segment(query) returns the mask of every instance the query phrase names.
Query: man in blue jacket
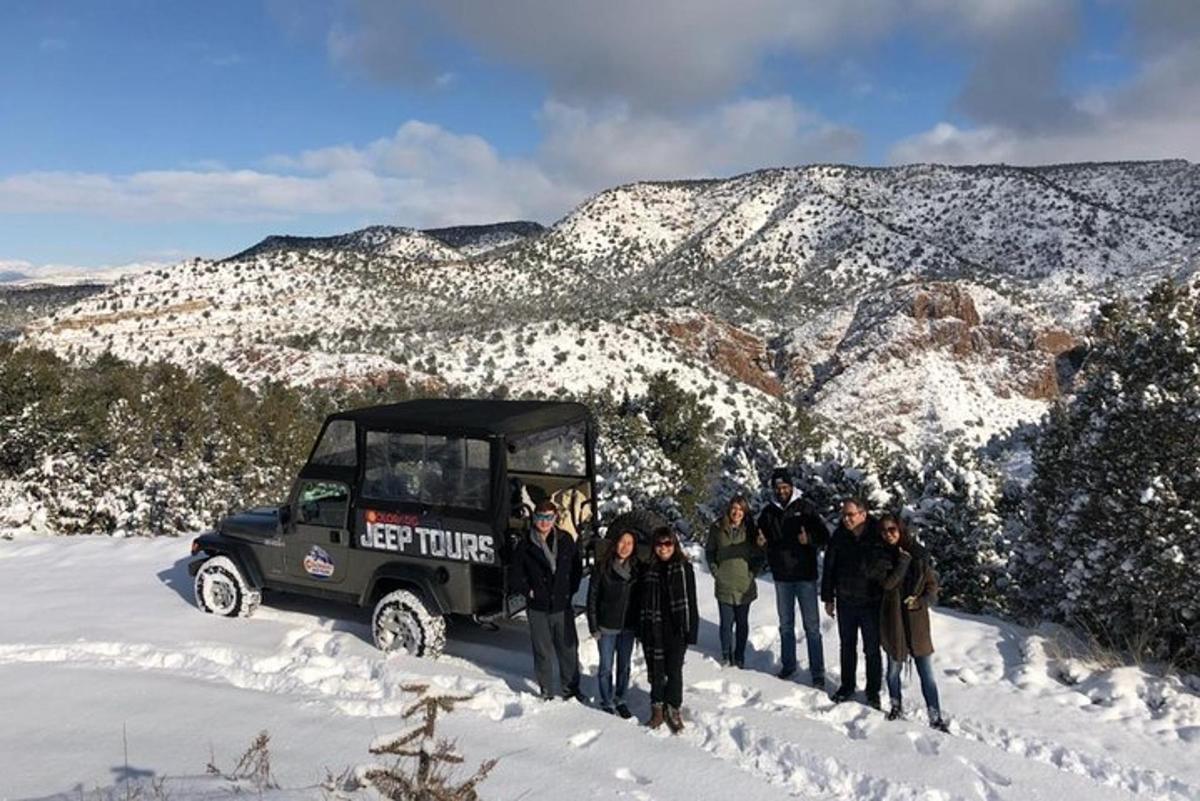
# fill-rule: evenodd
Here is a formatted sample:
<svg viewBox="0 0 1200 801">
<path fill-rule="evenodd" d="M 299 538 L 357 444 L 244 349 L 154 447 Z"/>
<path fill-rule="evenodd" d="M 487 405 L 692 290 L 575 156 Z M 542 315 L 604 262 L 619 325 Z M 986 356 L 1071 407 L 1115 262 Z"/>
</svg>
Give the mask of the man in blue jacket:
<svg viewBox="0 0 1200 801">
<path fill-rule="evenodd" d="M 543 501 L 537 505 L 532 516 L 530 533 L 518 544 L 513 553 L 511 579 L 514 590 L 525 594 L 527 619 L 529 624 L 536 676 L 543 700 L 554 698 L 554 664 L 557 660 L 561 697 L 565 700 L 585 700 L 579 688 L 578 641 L 572 600 L 582 581 L 582 563 L 574 538 L 556 527 L 557 508 L 552 501 Z"/>
</svg>

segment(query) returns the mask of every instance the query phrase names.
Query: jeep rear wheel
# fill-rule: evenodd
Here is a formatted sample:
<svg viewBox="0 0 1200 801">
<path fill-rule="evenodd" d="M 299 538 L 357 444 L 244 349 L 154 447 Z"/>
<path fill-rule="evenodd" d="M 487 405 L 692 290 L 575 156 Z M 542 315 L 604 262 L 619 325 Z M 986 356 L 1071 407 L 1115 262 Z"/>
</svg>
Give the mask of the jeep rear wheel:
<svg viewBox="0 0 1200 801">
<path fill-rule="evenodd" d="M 376 605 L 372 618 L 372 629 L 375 645 L 384 652 L 402 652 L 421 657 L 435 657 L 441 653 L 445 642 L 445 618 L 432 612 L 414 592 L 407 590 L 397 590 L 383 596 Z"/>
<path fill-rule="evenodd" d="M 194 589 L 197 606 L 204 612 L 229 617 L 249 617 L 260 603 L 261 596 L 258 591 L 252 589 L 236 563 L 227 556 L 215 556 L 205 561 L 197 572 L 194 583 Z"/>
</svg>

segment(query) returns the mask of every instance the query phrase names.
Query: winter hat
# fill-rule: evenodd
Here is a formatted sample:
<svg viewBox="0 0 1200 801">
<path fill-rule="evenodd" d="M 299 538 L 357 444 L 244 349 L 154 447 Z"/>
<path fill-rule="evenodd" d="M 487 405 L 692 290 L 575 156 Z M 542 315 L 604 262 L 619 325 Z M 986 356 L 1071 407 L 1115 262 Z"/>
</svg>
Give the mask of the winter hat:
<svg viewBox="0 0 1200 801">
<path fill-rule="evenodd" d="M 772 471 L 770 479 L 770 486 L 774 489 L 780 482 L 791 486 L 795 486 L 790 471 L 785 467 L 778 467 Z"/>
</svg>

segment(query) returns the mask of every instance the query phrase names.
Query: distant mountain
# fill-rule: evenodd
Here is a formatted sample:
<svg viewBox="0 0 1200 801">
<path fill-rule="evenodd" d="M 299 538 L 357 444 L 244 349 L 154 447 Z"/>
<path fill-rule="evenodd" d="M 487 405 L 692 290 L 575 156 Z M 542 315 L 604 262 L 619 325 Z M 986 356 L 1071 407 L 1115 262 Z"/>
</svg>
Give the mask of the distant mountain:
<svg viewBox="0 0 1200 801">
<path fill-rule="evenodd" d="M 133 359 L 163 357 L 185 364 L 215 359 L 249 380 L 280 378 L 296 383 L 363 381 L 399 374 L 421 383 L 462 385 L 477 391 L 640 391 L 652 373 L 665 369 L 701 396 L 723 423 L 770 423 L 784 400 L 800 400 L 846 427 L 870 430 L 909 446 L 956 436 L 977 444 L 1002 428 L 1035 418 L 1066 390 L 1087 345 L 1083 328 L 1099 301 L 1142 290 L 1163 276 L 1194 277 L 1200 248 L 1200 167 L 1183 161 L 1039 167 L 919 165 L 881 169 L 829 165 L 759 171 L 725 180 L 635 183 L 598 193 L 547 230 L 528 222 L 429 230 L 377 226 L 334 237 L 272 237 L 224 261 L 194 261 L 128 279 L 28 326 L 27 341 L 78 357 L 109 350 Z"/>
<path fill-rule="evenodd" d="M 427 261 L 447 261 L 475 255 L 540 234 L 544 229 L 539 223 L 518 221 L 483 225 L 422 230 L 391 226 L 371 226 L 354 232 L 326 237 L 271 236 L 224 261 L 237 261 L 282 252 L 329 251 L 349 251 L 374 256 L 385 256 Z"/>
<path fill-rule="evenodd" d="M 475 255 L 541 235 L 546 229 L 540 223 L 526 221 L 514 221 L 483 225 L 461 226 L 433 229 L 425 229 L 423 233 L 434 238 L 466 255 Z"/>
</svg>

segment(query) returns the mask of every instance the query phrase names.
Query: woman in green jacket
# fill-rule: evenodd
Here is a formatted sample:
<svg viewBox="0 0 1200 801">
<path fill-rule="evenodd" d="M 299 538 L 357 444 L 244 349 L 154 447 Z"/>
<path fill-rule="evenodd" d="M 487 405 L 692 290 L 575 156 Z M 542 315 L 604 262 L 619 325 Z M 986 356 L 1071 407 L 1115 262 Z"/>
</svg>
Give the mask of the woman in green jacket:
<svg viewBox="0 0 1200 801">
<path fill-rule="evenodd" d="M 720 636 L 723 664 L 744 668 L 745 651 L 748 634 L 748 619 L 750 603 L 757 597 L 756 577 L 762 562 L 762 551 L 758 544 L 748 502 L 744 496 L 736 495 L 728 504 L 725 513 L 710 529 L 706 545 L 706 558 L 710 572 L 713 576 L 720 621 Z"/>
</svg>

